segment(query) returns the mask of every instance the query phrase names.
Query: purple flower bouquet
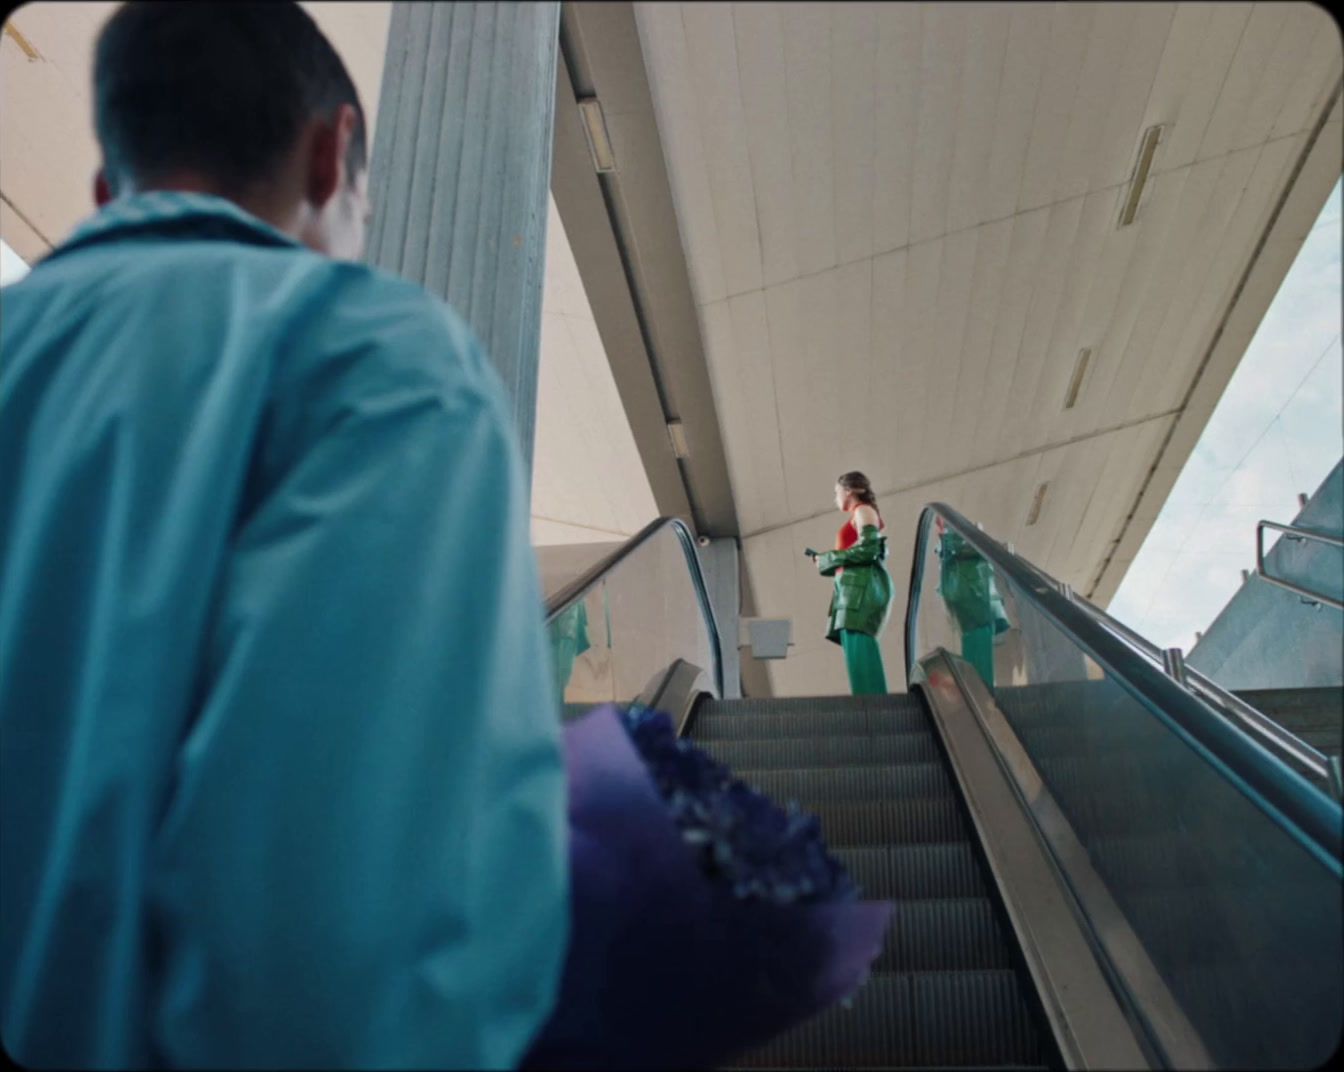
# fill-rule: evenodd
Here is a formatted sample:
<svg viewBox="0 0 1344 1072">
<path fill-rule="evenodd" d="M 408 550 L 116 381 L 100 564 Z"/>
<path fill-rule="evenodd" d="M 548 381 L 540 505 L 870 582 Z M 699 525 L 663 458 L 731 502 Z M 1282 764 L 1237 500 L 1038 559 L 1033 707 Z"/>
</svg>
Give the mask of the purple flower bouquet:
<svg viewBox="0 0 1344 1072">
<path fill-rule="evenodd" d="M 689 742 L 678 740 L 666 716 L 646 709 L 602 707 L 565 727 L 565 752 L 570 794 L 571 936 L 557 1004 L 523 1063 L 526 1069 L 713 1067 L 854 993 L 867 978 L 891 916 L 890 902 L 862 902 L 850 876 L 827 852 L 815 817 L 773 804 Z"/>
</svg>

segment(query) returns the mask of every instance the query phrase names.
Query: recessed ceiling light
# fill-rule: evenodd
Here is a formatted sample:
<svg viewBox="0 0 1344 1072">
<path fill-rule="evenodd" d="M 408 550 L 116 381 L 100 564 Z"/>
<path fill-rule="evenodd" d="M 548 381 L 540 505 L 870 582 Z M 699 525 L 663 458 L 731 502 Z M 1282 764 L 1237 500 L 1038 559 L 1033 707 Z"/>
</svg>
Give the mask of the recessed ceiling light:
<svg viewBox="0 0 1344 1072">
<path fill-rule="evenodd" d="M 596 171 L 600 173 L 607 173 L 616 171 L 616 162 L 600 102 L 596 97 L 579 99 L 578 103 L 585 131 Z"/>
<path fill-rule="evenodd" d="M 675 458 L 684 459 L 689 458 L 689 449 L 683 424 L 679 419 L 667 422 L 667 429 Z"/>
<path fill-rule="evenodd" d="M 12 22 L 6 22 L 3 29 L 4 35 L 10 37 L 23 52 L 29 61 L 37 61 L 43 58 L 36 49 Z"/>
<path fill-rule="evenodd" d="M 1048 481 L 1040 484 L 1035 493 L 1026 522 L 1027 527 L 1035 524 L 1039 517 L 1048 486 Z"/>
<path fill-rule="evenodd" d="M 1122 208 L 1119 221 L 1119 227 L 1127 226 L 1133 221 L 1151 166 L 1154 154 L 1162 136 L 1164 124 L 1150 126 L 1144 133 L 1141 140 L 1129 191 Z"/>
<path fill-rule="evenodd" d="M 1083 348 L 1079 354 L 1068 387 L 1064 404 L 1064 410 L 1069 410 L 1075 405 L 1085 376 L 1089 365 L 1092 352 L 1091 348 Z"/>
</svg>

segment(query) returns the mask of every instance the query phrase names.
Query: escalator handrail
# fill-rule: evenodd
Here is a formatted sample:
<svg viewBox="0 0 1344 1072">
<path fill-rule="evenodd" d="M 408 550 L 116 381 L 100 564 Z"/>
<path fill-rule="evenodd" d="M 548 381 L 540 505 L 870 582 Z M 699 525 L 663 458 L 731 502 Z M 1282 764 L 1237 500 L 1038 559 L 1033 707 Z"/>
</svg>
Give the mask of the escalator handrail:
<svg viewBox="0 0 1344 1072">
<path fill-rule="evenodd" d="M 1140 703 L 1184 739 L 1196 745 L 1242 793 L 1271 815 L 1279 815 L 1287 829 L 1300 833 L 1304 846 L 1337 874 L 1341 871 L 1341 808 L 1288 763 L 1234 724 L 1235 700 L 1219 707 L 1222 690 L 1199 675 L 1197 688 L 1181 682 L 1153 662 L 1150 644 L 1135 644 L 1130 631 L 1042 571 L 999 543 L 947 504 L 933 502 L 925 507 L 919 520 L 906 615 L 905 653 L 908 674 L 916 666 L 916 626 L 928 535 L 933 526 L 925 520 L 935 514 L 1013 583 L 1021 597 L 1031 603 Z"/>
<path fill-rule="evenodd" d="M 690 578 L 709 637 L 713 665 L 710 669 L 718 695 L 723 696 L 723 674 L 721 641 L 697 552 L 694 538 L 686 524 L 678 517 L 658 517 L 575 579 L 548 597 L 545 604 L 545 622 L 549 626 L 559 614 L 582 598 L 601 581 L 665 529 L 671 529 L 683 550 Z"/>
</svg>

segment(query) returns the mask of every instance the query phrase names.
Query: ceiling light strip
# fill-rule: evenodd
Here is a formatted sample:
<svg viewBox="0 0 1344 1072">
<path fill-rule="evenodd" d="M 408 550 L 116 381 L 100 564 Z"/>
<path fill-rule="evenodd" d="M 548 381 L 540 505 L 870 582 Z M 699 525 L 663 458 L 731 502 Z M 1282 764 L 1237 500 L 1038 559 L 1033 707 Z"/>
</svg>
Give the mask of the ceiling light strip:
<svg viewBox="0 0 1344 1072">
<path fill-rule="evenodd" d="M 595 97 L 588 97 L 577 100 L 595 169 L 599 173 L 609 173 L 616 171 L 616 162 L 600 101 Z"/>
<path fill-rule="evenodd" d="M 1118 227 L 1128 226 L 1134 219 L 1144 187 L 1150 171 L 1154 155 L 1163 133 L 1164 125 L 1159 124 L 1150 127 L 1145 131 L 1140 144 L 1137 160 L 1128 195 L 1122 208 Z"/>
<path fill-rule="evenodd" d="M 1083 348 L 1079 354 L 1069 383 L 1063 408 L 1067 411 L 1075 406 L 1085 376 L 1089 366 L 1092 353 L 1091 348 Z"/>
<path fill-rule="evenodd" d="M 1040 484 L 1036 491 L 1026 522 L 1026 526 L 1033 526 L 1039 518 L 1046 493 L 1048 485 L 1048 481 Z"/>
</svg>

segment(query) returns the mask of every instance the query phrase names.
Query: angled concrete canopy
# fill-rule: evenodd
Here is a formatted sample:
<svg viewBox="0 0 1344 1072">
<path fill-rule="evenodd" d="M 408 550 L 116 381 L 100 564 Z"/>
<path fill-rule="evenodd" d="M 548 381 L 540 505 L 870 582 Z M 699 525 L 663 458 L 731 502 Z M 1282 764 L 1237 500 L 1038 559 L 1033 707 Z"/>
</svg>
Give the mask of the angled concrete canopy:
<svg viewBox="0 0 1344 1072">
<path fill-rule="evenodd" d="M 1340 35 L 1326 11 L 1312 4 L 654 4 L 635 4 L 636 23 L 723 440 L 757 614 L 794 617 L 797 650 L 769 669 L 780 692 L 843 692 L 843 663 L 821 636 L 827 593 L 800 549 L 828 544 L 841 520 L 829 504 L 835 474 L 857 467 L 872 476 L 892 538 L 891 561 L 902 591 L 919 507 L 944 498 L 1052 573 L 1103 603 L 1112 595 L 1340 171 Z M 1146 130 L 1162 128 L 1132 224 L 1120 226 Z M 884 638 L 888 664 L 900 665 L 899 627 Z M 606 93 L 604 109 L 625 110 Z"/>
</svg>

